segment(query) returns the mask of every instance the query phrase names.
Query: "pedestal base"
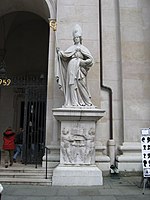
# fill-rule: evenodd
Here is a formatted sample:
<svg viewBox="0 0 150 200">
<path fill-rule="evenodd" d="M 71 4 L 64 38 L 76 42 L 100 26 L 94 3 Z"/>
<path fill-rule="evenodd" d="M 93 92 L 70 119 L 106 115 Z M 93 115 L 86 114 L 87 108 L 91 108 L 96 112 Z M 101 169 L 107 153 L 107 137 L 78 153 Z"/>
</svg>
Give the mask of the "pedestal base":
<svg viewBox="0 0 150 200">
<path fill-rule="evenodd" d="M 54 169 L 53 174 L 52 181 L 52 185 L 59 186 L 94 186 L 103 185 L 103 182 L 102 171 L 95 166 L 58 166 Z"/>
<path fill-rule="evenodd" d="M 124 142 L 123 145 L 120 146 L 119 149 L 122 153 L 122 155 L 117 156 L 116 159 L 118 162 L 118 170 L 121 172 L 137 172 L 142 171 L 142 164 L 141 149 L 141 145 L 140 143 L 132 142 L 133 143 L 129 142 Z"/>
</svg>

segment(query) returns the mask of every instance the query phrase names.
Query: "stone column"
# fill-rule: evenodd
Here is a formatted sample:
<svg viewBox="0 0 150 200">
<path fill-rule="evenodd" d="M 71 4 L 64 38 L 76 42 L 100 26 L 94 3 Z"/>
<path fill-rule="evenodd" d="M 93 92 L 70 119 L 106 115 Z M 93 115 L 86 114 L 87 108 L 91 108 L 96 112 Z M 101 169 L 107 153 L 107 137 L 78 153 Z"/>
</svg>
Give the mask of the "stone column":
<svg viewBox="0 0 150 200">
<path fill-rule="evenodd" d="M 52 109 L 54 105 L 54 100 L 55 84 L 54 71 L 55 61 L 55 57 L 56 49 L 55 51 L 56 40 L 55 23 L 55 19 L 52 19 L 52 25 L 53 27 L 50 26 L 49 41 L 49 47 L 48 66 L 48 71 L 47 94 L 47 98 L 46 125 L 46 146 L 51 150 L 49 151 L 48 152 L 48 167 L 54 167 L 58 164 L 59 160 L 59 154 L 58 135 L 56 134 L 57 132 L 57 123 L 53 116 Z M 46 155 L 44 155 L 43 158 L 42 166 L 45 167 L 46 163 Z M 50 18 L 49 21 L 49 25 L 51 21 L 51 19 Z"/>
<path fill-rule="evenodd" d="M 124 140 L 123 144 L 119 147 L 119 151 L 121 151 L 121 155 L 117 157 L 118 161 L 118 165 L 119 171 L 128 171 L 133 172 L 138 171 L 142 171 L 142 166 L 140 136 L 140 129 L 149 127 L 150 112 L 149 108 L 150 104 L 149 90 L 148 86 L 150 82 L 150 78 L 146 75 L 150 72 L 147 70 L 150 60 L 150 56 L 145 52 L 150 52 L 147 48 L 147 44 L 150 45 L 150 38 L 146 36 L 150 29 L 149 13 L 150 5 L 147 1 L 127 1 L 119 0 L 120 18 L 121 47 L 122 65 L 122 73 L 123 106 L 123 115 L 124 119 L 123 123 L 124 131 Z"/>
</svg>

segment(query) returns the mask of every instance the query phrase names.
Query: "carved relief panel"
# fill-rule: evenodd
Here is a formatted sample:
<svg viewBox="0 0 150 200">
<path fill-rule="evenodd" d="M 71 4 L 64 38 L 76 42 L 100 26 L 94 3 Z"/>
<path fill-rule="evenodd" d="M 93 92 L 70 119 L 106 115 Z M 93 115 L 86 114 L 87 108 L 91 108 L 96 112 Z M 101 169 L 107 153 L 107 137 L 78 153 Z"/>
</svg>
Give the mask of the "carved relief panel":
<svg viewBox="0 0 150 200">
<path fill-rule="evenodd" d="M 61 158 L 61 164 L 94 164 L 95 156 L 95 141 L 94 143 L 95 137 L 95 123 L 81 122 L 73 122 L 68 124 L 64 122 L 63 124 L 62 122 L 61 133 Z"/>
</svg>

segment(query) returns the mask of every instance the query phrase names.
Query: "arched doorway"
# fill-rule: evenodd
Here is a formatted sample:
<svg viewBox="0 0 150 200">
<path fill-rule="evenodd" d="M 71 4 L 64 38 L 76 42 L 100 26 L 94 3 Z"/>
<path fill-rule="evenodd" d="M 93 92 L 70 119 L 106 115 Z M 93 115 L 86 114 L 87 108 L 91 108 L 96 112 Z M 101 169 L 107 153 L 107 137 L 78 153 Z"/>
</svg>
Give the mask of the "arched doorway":
<svg viewBox="0 0 150 200">
<path fill-rule="evenodd" d="M 45 127 L 46 105 L 47 76 L 48 64 L 48 49 L 49 29 L 48 22 L 44 18 L 48 17 L 48 9 L 44 0 L 43 3 L 45 12 L 40 12 L 40 3 L 43 1 L 36 1 L 34 8 L 33 6 L 34 0 L 31 5 L 30 1 L 23 1 L 20 5 L 17 0 L 13 6 L 10 1 L 10 5 L 7 6 L 3 0 L 3 8 L 9 8 L 11 12 L 1 15 L 0 20 L 0 36 L 3 41 L 0 47 L 0 62 L 5 62 L 6 66 L 5 65 L 6 73 L 2 78 L 11 79 L 11 83 L 8 87 L 1 84 L 0 89 L 0 105 L 1 109 L 0 116 L 0 129 L 1 134 L 7 126 L 12 126 L 17 131 L 19 127 L 23 127 L 25 133 L 24 138 L 24 145 L 23 158 L 26 163 L 31 163 L 40 162 L 44 152 L 41 152 L 42 146 L 45 142 Z M 23 4 L 27 6 L 23 7 Z"/>
</svg>

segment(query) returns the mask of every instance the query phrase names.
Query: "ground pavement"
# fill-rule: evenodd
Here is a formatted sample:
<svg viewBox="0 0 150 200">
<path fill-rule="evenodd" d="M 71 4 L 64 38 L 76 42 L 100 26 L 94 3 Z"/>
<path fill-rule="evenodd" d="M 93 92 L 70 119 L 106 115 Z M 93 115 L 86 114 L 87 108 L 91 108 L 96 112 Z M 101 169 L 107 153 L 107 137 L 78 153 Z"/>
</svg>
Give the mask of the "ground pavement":
<svg viewBox="0 0 150 200">
<path fill-rule="evenodd" d="M 2 195 L 1 200 L 150 200 L 150 189 L 149 185 L 145 188 L 144 195 L 143 194 L 143 187 L 139 187 L 141 182 L 141 177 L 133 177 L 129 176 L 131 177 L 104 177 L 104 185 L 102 186 L 74 187 L 69 187 L 47 186 L 42 186 L 20 185 L 3 185 L 4 189 Z"/>
</svg>

